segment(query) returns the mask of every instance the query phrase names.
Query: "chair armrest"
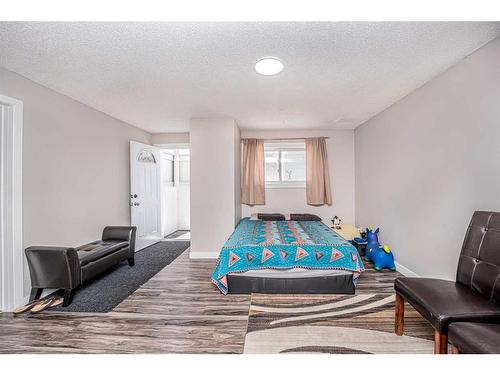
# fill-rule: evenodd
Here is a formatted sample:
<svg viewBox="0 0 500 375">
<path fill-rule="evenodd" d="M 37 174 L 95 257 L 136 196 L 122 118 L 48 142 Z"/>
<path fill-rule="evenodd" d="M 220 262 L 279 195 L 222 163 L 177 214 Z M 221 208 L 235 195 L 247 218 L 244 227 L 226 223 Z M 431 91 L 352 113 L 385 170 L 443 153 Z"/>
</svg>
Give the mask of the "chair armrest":
<svg viewBox="0 0 500 375">
<path fill-rule="evenodd" d="M 135 250 L 136 230 L 136 226 L 108 226 L 103 229 L 102 239 L 103 241 L 112 240 L 117 240 L 128 241 L 131 250 L 131 254 L 134 254 Z"/>
<path fill-rule="evenodd" d="M 66 247 L 33 246 L 27 248 L 25 252 L 27 259 L 30 273 L 32 288 L 57 288 L 72 289 L 80 285 L 81 281 L 81 277 L 80 264 L 77 252 L 74 248 Z"/>
</svg>

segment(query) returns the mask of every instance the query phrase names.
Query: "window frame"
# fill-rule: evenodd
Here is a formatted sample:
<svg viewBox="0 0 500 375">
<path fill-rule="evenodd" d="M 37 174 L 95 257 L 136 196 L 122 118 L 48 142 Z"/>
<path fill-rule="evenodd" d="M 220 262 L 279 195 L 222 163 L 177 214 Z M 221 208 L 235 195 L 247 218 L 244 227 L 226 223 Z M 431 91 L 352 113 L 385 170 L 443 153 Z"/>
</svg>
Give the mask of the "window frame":
<svg viewBox="0 0 500 375">
<path fill-rule="evenodd" d="M 290 181 L 282 180 L 282 153 L 285 151 L 303 151 L 305 155 L 305 142 L 303 139 L 302 141 L 286 142 L 264 141 L 264 156 L 266 152 L 278 152 L 278 169 L 279 181 L 268 181 L 265 177 L 265 188 L 275 189 L 280 188 L 306 188 L 306 180 L 294 181 Z M 264 165 L 265 163 L 265 155 L 264 157 Z"/>
<path fill-rule="evenodd" d="M 190 183 L 190 155 L 188 154 L 178 155 L 179 165 L 179 184 L 182 185 L 189 185 Z M 187 164 L 187 175 L 188 179 L 187 180 L 181 179 L 182 172 L 181 169 L 181 163 L 185 163 L 186 162 Z"/>
<path fill-rule="evenodd" d="M 176 186 L 175 181 L 175 156 L 168 152 L 162 152 L 161 155 L 161 159 L 163 159 L 164 166 L 166 162 L 167 164 L 168 162 L 168 169 L 172 168 L 172 180 L 167 180 L 166 175 L 162 172 L 164 171 L 161 172 L 160 179 L 162 183 L 163 184 L 168 187 L 174 187 Z"/>
</svg>

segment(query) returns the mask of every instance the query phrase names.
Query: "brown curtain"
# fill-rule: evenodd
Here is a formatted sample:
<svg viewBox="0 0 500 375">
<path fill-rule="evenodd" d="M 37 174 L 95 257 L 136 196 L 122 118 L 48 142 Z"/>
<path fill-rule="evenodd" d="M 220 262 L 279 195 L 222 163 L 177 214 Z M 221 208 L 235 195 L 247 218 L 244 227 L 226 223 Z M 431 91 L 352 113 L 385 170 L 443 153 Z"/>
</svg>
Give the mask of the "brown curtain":
<svg viewBox="0 0 500 375">
<path fill-rule="evenodd" d="M 325 138 L 308 138 L 306 141 L 306 187 L 307 203 L 310 205 L 332 205 L 332 200 L 330 182 L 328 159 Z"/>
<path fill-rule="evenodd" d="M 241 200 L 243 204 L 250 205 L 265 205 L 265 184 L 264 161 L 264 143 L 262 139 L 243 139 L 243 169 L 241 181 Z"/>
</svg>

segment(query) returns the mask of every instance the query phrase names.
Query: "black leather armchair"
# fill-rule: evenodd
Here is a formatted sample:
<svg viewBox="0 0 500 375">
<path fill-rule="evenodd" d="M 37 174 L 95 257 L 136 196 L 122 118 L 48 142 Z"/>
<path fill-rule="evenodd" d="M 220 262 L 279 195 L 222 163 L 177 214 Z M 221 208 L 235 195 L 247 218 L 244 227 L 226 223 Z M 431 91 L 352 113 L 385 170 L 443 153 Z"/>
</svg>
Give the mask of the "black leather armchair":
<svg viewBox="0 0 500 375">
<path fill-rule="evenodd" d="M 397 335 L 403 335 L 404 307 L 405 299 L 435 328 L 435 338 L 434 353 L 447 353 L 448 327 L 452 322 L 500 322 L 500 213 L 479 211 L 474 213 L 465 237 L 460 256 L 457 270 L 456 281 L 452 281 L 424 278 L 397 278 L 394 285 L 396 293 L 396 314 L 395 331 Z"/>
<path fill-rule="evenodd" d="M 68 306 L 71 302 L 72 296 L 75 289 L 89 280 L 124 260 L 128 260 L 130 266 L 134 266 L 135 245 L 136 227 L 124 226 L 108 226 L 103 229 L 102 239 L 76 248 L 68 247 L 30 246 L 25 251 L 29 267 L 32 287 L 30 301 L 39 298 L 44 288 L 57 289 L 64 289 L 64 299 L 63 306 Z"/>
</svg>

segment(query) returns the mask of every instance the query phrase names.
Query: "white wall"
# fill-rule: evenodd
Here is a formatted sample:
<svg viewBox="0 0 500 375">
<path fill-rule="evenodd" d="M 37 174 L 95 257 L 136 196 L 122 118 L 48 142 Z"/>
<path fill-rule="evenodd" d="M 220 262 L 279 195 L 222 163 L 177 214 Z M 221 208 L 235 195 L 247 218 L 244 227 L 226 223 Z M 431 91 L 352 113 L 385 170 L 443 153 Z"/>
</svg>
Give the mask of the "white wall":
<svg viewBox="0 0 500 375">
<path fill-rule="evenodd" d="M 191 257 L 216 257 L 222 246 L 235 228 L 235 223 L 238 218 L 238 208 L 236 204 L 240 190 L 235 188 L 236 178 L 236 168 L 239 158 L 236 152 L 237 147 L 235 143 L 239 144 L 239 130 L 234 120 L 226 118 L 218 119 L 192 119 L 190 126 L 190 133 L 191 209 Z"/>
<path fill-rule="evenodd" d="M 398 262 L 420 275 L 454 279 L 461 245 L 472 214 L 475 210 L 500 210 L 500 40 L 498 38 L 355 130 L 356 169 L 356 220 L 358 225 L 370 225 L 381 226 L 381 238 L 392 247 Z"/>
<path fill-rule="evenodd" d="M 16 74 L 0 68 L 0 94 L 19 99 L 24 102 L 23 169 L 23 237 L 24 247 L 35 245 L 50 245 L 73 246 L 80 245 L 99 238 L 105 225 L 130 225 L 129 191 L 129 139 L 150 144 L 150 134 L 100 112 Z M 25 292 L 29 290 L 29 273 L 25 268 Z"/>
<path fill-rule="evenodd" d="M 274 188 L 266 189 L 266 205 L 260 205 L 252 206 L 242 205 L 242 216 L 246 217 L 254 213 L 264 212 L 291 213 L 311 213 L 320 216 L 325 224 L 330 224 L 333 216 L 337 215 L 346 223 L 354 224 L 354 132 L 349 130 L 320 130 L 260 131 L 242 130 L 242 138 L 261 138 L 265 139 L 295 137 L 318 137 L 323 136 L 330 137 L 326 140 L 329 163 L 333 202 L 332 206 L 313 206 L 307 205 L 305 188 Z"/>
</svg>

